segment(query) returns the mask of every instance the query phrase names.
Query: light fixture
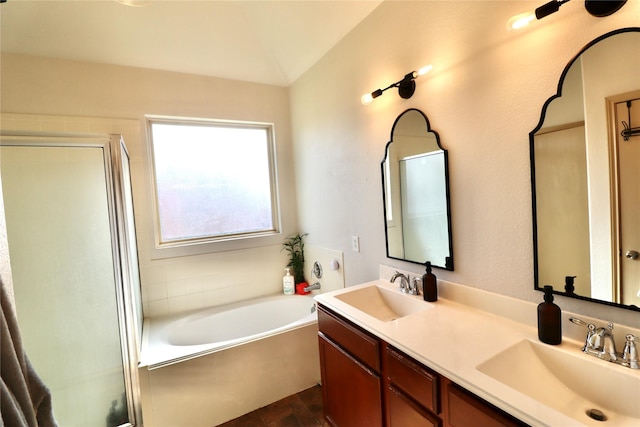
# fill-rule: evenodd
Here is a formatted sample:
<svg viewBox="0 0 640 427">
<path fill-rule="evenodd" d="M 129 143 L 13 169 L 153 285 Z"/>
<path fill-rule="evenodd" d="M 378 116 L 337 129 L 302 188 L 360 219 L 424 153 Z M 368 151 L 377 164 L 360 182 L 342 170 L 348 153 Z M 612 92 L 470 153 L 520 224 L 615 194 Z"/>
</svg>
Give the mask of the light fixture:
<svg viewBox="0 0 640 427">
<path fill-rule="evenodd" d="M 569 1 L 570 0 L 552 0 L 547 3 L 537 8 L 533 11 L 531 11 L 521 14 L 515 16 L 510 19 L 507 24 L 508 29 L 519 29 L 526 26 L 535 19 L 539 20 L 549 15 L 558 11 L 561 5 Z"/>
<path fill-rule="evenodd" d="M 539 20 L 558 11 L 561 5 L 562 5 L 570 0 L 551 0 L 532 11 L 517 15 L 508 20 L 507 24 L 508 30 L 516 30 L 525 27 L 534 20 Z M 585 8 L 592 16 L 601 17 L 608 16 L 618 11 L 628 0 L 585 0 Z"/>
<path fill-rule="evenodd" d="M 616 12 L 623 7 L 627 0 L 585 0 L 585 8 L 592 16 L 599 17 L 605 17 L 610 15 Z"/>
<path fill-rule="evenodd" d="M 421 68 L 417 71 L 413 71 L 407 74 L 400 80 L 390 85 L 383 89 L 376 89 L 375 91 L 366 94 L 361 97 L 361 101 L 363 105 L 368 105 L 376 98 L 383 94 L 383 92 L 396 86 L 398 89 L 399 96 L 405 99 L 409 99 L 414 94 L 416 85 L 415 83 L 415 79 L 422 75 L 426 74 L 428 72 L 433 68 L 431 64 L 426 66 Z"/>
</svg>

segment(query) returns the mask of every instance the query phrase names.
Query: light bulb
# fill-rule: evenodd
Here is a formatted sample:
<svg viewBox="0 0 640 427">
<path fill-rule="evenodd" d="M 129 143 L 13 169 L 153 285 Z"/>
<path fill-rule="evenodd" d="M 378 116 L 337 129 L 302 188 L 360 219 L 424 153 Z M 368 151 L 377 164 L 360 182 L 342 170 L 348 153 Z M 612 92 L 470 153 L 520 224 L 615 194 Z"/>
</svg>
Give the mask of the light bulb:
<svg viewBox="0 0 640 427">
<path fill-rule="evenodd" d="M 361 102 L 363 105 L 367 105 L 371 103 L 372 101 L 383 93 L 383 90 L 379 89 L 378 89 L 374 91 L 366 94 L 361 97 Z"/>
<path fill-rule="evenodd" d="M 433 66 L 430 64 L 420 68 L 417 72 L 417 77 L 421 76 L 427 73 L 433 69 Z"/>
<path fill-rule="evenodd" d="M 367 105 L 371 103 L 373 100 L 374 99 L 371 93 L 366 93 L 368 94 L 364 94 L 361 98 L 361 102 L 363 105 Z"/>
<path fill-rule="evenodd" d="M 525 13 L 520 14 L 513 17 L 508 20 L 507 25 L 508 30 L 516 30 L 524 27 L 528 25 L 532 21 L 536 19 L 534 11 L 530 11 Z"/>
</svg>

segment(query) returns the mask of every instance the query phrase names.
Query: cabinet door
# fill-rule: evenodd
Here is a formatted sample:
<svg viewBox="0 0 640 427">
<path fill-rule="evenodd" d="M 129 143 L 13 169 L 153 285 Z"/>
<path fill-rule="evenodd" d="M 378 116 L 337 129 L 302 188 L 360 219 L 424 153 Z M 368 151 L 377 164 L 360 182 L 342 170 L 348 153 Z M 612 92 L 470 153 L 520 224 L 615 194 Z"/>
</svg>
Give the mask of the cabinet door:
<svg viewBox="0 0 640 427">
<path fill-rule="evenodd" d="M 373 427 L 382 426 L 381 380 L 379 376 L 358 362 L 330 340 L 319 334 L 319 343 L 321 363 L 322 386 L 325 417 L 332 426 L 339 427 Z"/>
<path fill-rule="evenodd" d="M 400 391 L 391 386 L 388 386 L 385 393 L 386 404 L 387 427 L 440 427 L 441 424 L 439 418 L 429 412 L 412 401 Z"/>
</svg>

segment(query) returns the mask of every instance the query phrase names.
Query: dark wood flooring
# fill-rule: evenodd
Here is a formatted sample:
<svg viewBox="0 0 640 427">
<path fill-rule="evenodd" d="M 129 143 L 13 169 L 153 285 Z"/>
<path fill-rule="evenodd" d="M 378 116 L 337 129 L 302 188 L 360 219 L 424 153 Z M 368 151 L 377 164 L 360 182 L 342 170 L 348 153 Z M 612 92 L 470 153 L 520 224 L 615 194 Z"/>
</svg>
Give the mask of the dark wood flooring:
<svg viewBox="0 0 640 427">
<path fill-rule="evenodd" d="M 322 402 L 322 394 L 320 385 L 313 387 L 282 399 L 267 406 L 256 410 L 240 417 L 217 426 L 219 427 L 329 427 L 329 424 L 324 421 Z"/>
</svg>

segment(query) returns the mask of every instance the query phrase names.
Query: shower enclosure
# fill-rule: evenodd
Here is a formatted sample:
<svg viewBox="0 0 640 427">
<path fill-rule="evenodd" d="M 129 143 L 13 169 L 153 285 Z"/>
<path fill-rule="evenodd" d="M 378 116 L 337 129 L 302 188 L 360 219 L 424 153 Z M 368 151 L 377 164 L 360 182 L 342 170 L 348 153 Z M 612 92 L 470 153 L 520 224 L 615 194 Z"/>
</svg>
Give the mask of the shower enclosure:
<svg viewBox="0 0 640 427">
<path fill-rule="evenodd" d="M 142 314 L 128 152 L 120 135 L 36 135 L 4 132 L 0 140 L 0 173 L 12 278 L 16 309 L 25 349 L 36 370 L 52 392 L 54 413 L 60 426 L 142 426 L 137 369 L 142 322 Z"/>
</svg>

